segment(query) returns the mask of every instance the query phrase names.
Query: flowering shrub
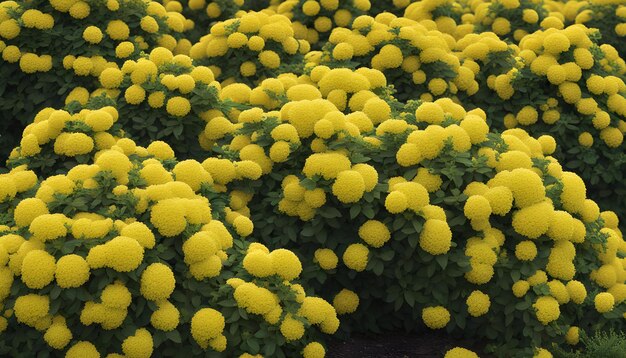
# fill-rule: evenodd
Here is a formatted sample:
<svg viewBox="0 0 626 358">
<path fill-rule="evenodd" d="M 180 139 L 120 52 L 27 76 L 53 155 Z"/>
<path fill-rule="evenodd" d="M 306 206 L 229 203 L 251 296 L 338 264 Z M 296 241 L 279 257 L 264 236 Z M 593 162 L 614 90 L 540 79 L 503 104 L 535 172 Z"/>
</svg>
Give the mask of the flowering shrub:
<svg viewBox="0 0 626 358">
<path fill-rule="evenodd" d="M 249 244 L 241 239 L 252 232 L 253 224 L 248 218 L 227 208 L 227 199 L 213 189 L 213 178 L 204 167 L 211 167 L 211 162 L 201 163 L 191 160 L 177 162 L 170 147 L 163 142 L 154 142 L 146 150 L 129 141 L 102 151 L 63 174 L 50 176 L 39 182 L 35 174 L 22 166 L 1 177 L 3 192 L 0 237 L 2 260 L 2 299 L 3 305 L 1 353 L 14 356 L 28 347 L 30 353 L 59 350 L 68 356 L 95 357 L 108 353 L 147 358 L 157 351 L 164 355 L 199 354 L 238 356 L 245 353 L 282 357 L 290 356 L 324 357 L 324 347 L 313 339 L 320 338 L 313 325 L 330 335 L 338 329 L 339 321 L 332 305 L 319 298 L 307 296 L 301 286 L 291 281 L 300 275 L 302 267 L 296 255 L 285 249 L 269 251 L 261 244 Z M 132 144 L 134 150 L 124 153 Z"/>
<path fill-rule="evenodd" d="M 420 320 L 428 328 L 480 332 L 481 339 L 495 339 L 505 334 L 508 344 L 500 342 L 490 348 L 495 352 L 528 354 L 550 341 L 560 342 L 571 324 L 587 326 L 601 314 L 608 314 L 605 325 L 616 325 L 625 310 L 600 292 L 595 304 L 584 298 L 610 288 L 612 293 L 621 290 L 624 273 L 619 252 L 625 248 L 613 213 L 606 212 L 601 220 L 598 205 L 586 198 L 585 187 L 578 175 L 563 171 L 557 161 L 549 155 L 556 149 L 554 139 L 545 136 L 535 140 L 522 130 L 512 130 L 492 136 L 481 110 L 469 111 L 447 99 L 407 106 L 398 119 L 386 117 L 379 123 L 363 115 L 342 114 L 330 101 L 318 98 L 290 101 L 277 111 L 263 114 L 254 109 L 240 113 L 241 128 L 222 137 L 224 158 L 255 161 L 262 169 L 260 181 L 234 181 L 227 186 L 248 195 L 238 206 L 251 213 L 258 239 L 269 247 L 287 247 L 302 256 L 304 284 L 332 300 L 338 313 L 347 315 L 348 326 L 368 330 L 411 328 Z M 559 312 L 587 312 L 579 322 L 572 323 Z M 616 269 L 617 283 L 604 281 L 602 272 Z M 509 323 L 524 319 L 528 328 L 521 329 Z M 602 252 L 613 244 L 615 248 L 615 254 Z M 441 284 L 433 286 L 426 283 L 435 281 Z M 374 125 L 361 126 L 367 120 Z"/>
<path fill-rule="evenodd" d="M 282 15 L 271 15 L 261 12 L 251 12 L 245 14 L 240 18 L 233 18 L 213 25 L 209 34 L 201 38 L 190 50 L 191 57 L 199 64 L 211 67 L 221 81 L 244 83 L 251 84 L 266 77 L 273 77 L 283 72 L 301 72 L 301 65 L 302 55 L 310 50 L 309 44 L 304 40 L 297 40 L 294 36 L 294 31 L 288 18 Z"/>
<path fill-rule="evenodd" d="M 24 1 L 5 1 L 0 3 L 0 50 L 2 54 L 0 61 L 0 91 L 3 95 L 0 101 L 0 114 L 6 119 L 0 127 L 3 135 L 0 140 L 1 155 L 6 157 L 6 151 L 15 146 L 25 125 L 31 122 L 38 111 L 48 106 L 60 107 L 64 96 L 76 87 L 83 86 L 92 90 L 96 88 L 96 79 L 104 69 L 121 65 L 125 59 L 137 59 L 140 51 L 160 45 L 174 50 L 184 28 L 185 18 L 178 13 L 168 12 L 158 3 L 133 0 L 119 1 L 115 0 L 86 2 L 49 0 L 32 2 Z"/>
<path fill-rule="evenodd" d="M 97 2 L 44 0 L 33 3 L 0 3 L 0 32 L 5 70 L 25 77 L 23 69 L 49 59 L 38 50 L 53 47 L 51 39 L 72 29 L 72 45 L 51 48 L 51 72 L 58 57 L 66 72 L 41 74 L 61 84 L 51 89 L 25 80 L 23 87 L 51 101 L 31 119 L 21 110 L 27 124 L 0 177 L 0 355 L 64 355 L 68 357 L 129 356 L 325 357 L 324 335 L 361 332 L 438 330 L 484 343 L 484 352 L 500 357 L 544 357 L 584 346 L 587 332 L 623 330 L 626 313 L 626 244 L 619 226 L 623 211 L 624 133 L 626 129 L 626 65 L 617 50 L 584 24 L 613 6 L 619 18 L 621 5 L 613 2 L 451 1 L 272 1 L 269 7 L 231 1 Z M 450 358 L 479 355 L 457 346 L 444 354 Z M 83 29 L 81 16 L 95 25 Z"/>
<path fill-rule="evenodd" d="M 626 130 L 626 106 L 624 81 L 621 77 L 626 68 L 614 47 L 605 44 L 598 46 L 596 40 L 598 34 L 582 25 L 573 25 L 562 30 L 552 28 L 526 36 L 520 43 L 519 57 L 509 70 L 505 67 L 484 74 L 480 79 L 486 79 L 487 86 L 497 93 L 499 98 L 495 100 L 485 93 L 467 99 L 467 101 L 489 109 L 500 128 L 523 127 L 534 135 L 549 134 L 556 138 L 558 145 L 555 155 L 567 170 L 576 170 L 590 187 L 590 192 L 601 202 L 601 206 L 622 213 L 623 204 L 619 199 L 624 191 L 622 184 L 624 159 L 623 148 L 623 137 Z"/>
</svg>

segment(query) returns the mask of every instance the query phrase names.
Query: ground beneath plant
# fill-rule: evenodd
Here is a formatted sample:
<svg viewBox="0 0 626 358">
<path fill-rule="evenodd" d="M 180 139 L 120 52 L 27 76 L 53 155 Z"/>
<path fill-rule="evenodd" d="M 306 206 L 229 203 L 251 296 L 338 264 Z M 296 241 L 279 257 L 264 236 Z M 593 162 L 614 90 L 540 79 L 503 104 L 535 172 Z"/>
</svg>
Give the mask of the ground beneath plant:
<svg viewBox="0 0 626 358">
<path fill-rule="evenodd" d="M 442 358 L 449 349 L 459 346 L 473 350 L 478 353 L 480 357 L 488 357 L 482 354 L 482 349 L 481 345 L 471 341 L 461 341 L 445 335 L 435 333 L 427 334 L 385 333 L 387 334 L 373 335 L 354 334 L 347 340 L 334 340 L 329 343 L 327 358 L 424 358 L 429 357 L 438 358 Z"/>
</svg>

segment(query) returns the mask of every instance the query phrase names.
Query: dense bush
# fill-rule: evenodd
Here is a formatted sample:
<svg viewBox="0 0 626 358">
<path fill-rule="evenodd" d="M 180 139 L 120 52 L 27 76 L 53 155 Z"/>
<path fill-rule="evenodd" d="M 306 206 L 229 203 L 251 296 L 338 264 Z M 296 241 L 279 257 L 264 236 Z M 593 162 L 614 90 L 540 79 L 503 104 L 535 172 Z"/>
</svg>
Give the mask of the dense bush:
<svg viewBox="0 0 626 358">
<path fill-rule="evenodd" d="M 23 128 L 32 121 L 37 112 L 47 106 L 61 106 L 66 95 L 79 86 L 92 90 L 96 88 L 97 78 L 105 68 L 121 66 L 126 59 L 138 59 L 140 51 L 159 45 L 175 50 L 186 20 L 180 14 L 166 11 L 159 3 L 133 0 L 88 1 L 72 1 L 38 0 L 34 1 L 5 1 L 0 4 L 0 48 L 2 55 L 0 70 L 0 115 L 5 119 L 0 126 L 2 133 L 0 140 L 0 155 L 5 157 L 19 139 Z"/>
<path fill-rule="evenodd" d="M 3 328 L 0 350 L 2 354 L 15 356 L 26 350 L 40 353 L 55 349 L 66 353 L 68 357 L 97 357 L 101 353 L 123 352 L 125 356 L 148 357 L 154 352 L 168 356 L 183 354 L 215 356 L 260 353 L 267 356 L 287 357 L 302 354 L 306 357 L 322 357 L 325 349 L 313 339 L 320 336 L 311 325 L 318 325 L 322 332 L 333 333 L 340 324 L 332 306 L 321 299 L 307 296 L 301 286 L 291 282 L 299 276 L 302 267 L 296 255 L 284 249 L 269 251 L 261 244 L 250 244 L 242 238 L 252 234 L 253 224 L 249 219 L 228 209 L 228 196 L 214 191 L 212 177 L 201 163 L 191 160 L 176 162 L 172 149 L 165 142 L 154 142 L 147 148 L 137 147 L 129 138 L 96 154 L 63 174 L 49 176 L 39 182 L 35 173 L 19 166 L 3 178 L 3 215 L 1 220 L 3 263 L 2 274 Z M 236 176 L 246 176 L 246 168 L 257 164 L 249 163 L 236 168 Z M 63 135 L 73 135 L 71 122 L 67 122 Z M 65 149 L 78 148 L 73 141 L 66 141 Z"/>
</svg>

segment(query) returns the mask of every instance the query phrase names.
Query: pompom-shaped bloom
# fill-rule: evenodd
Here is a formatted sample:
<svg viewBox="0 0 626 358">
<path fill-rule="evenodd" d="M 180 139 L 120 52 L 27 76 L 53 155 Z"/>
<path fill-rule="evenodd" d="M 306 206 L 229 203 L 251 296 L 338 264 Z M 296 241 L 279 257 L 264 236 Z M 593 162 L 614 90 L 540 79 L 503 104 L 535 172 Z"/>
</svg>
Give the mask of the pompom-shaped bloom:
<svg viewBox="0 0 626 358">
<path fill-rule="evenodd" d="M 547 201 L 543 202 L 526 207 L 514 213 L 512 224 L 516 232 L 529 238 L 535 239 L 548 231 L 551 217 L 554 210 L 551 203 Z"/>
<path fill-rule="evenodd" d="M 198 191 L 203 183 L 209 184 L 213 184 L 213 180 L 211 176 L 204 168 L 200 163 L 194 160 L 185 160 L 176 164 L 172 171 L 177 181 L 181 181 L 189 185 L 194 191 Z"/>
<path fill-rule="evenodd" d="M 594 303 L 596 310 L 600 313 L 604 313 L 609 312 L 614 309 L 615 301 L 614 297 L 611 293 L 603 292 L 596 295 L 594 299 Z"/>
<path fill-rule="evenodd" d="M 188 99 L 180 96 L 176 96 L 168 99 L 166 106 L 167 113 L 177 117 L 183 117 L 187 115 L 191 110 L 191 105 Z"/>
<path fill-rule="evenodd" d="M 143 223 L 139 222 L 135 222 L 125 226 L 120 232 L 120 235 L 132 238 L 136 240 L 140 245 L 147 249 L 153 248 L 156 242 L 155 237 L 151 230 Z"/>
<path fill-rule="evenodd" d="M 37 321 L 48 314 L 50 301 L 48 296 L 44 296 L 33 294 L 29 294 L 27 295 L 21 296 L 16 299 L 13 308 L 17 321 L 32 326 L 34 326 Z"/>
<path fill-rule="evenodd" d="M 299 276 L 302 271 L 302 265 L 298 257 L 291 251 L 284 249 L 278 249 L 273 251 L 268 255 L 271 259 L 274 272 L 283 279 L 289 281 L 295 279 Z"/>
<path fill-rule="evenodd" d="M 98 268 L 104 266 L 109 267 L 119 272 L 129 272 L 137 268 L 143 260 L 144 248 L 134 239 L 122 236 L 118 236 L 101 246 L 96 246 L 91 249 L 87 257 L 87 260 L 92 268 Z M 93 255 L 98 255 L 101 249 L 104 256 L 104 261 L 102 266 L 98 265 L 92 265 Z"/>
<path fill-rule="evenodd" d="M 451 247 L 452 233 L 448 224 L 446 221 L 434 219 L 429 219 L 424 224 L 420 234 L 419 243 L 421 248 L 432 255 L 438 255 L 447 253 Z"/>
<path fill-rule="evenodd" d="M 314 260 L 319 264 L 322 269 L 327 270 L 331 270 L 337 267 L 338 262 L 338 258 L 334 251 L 330 249 L 317 249 L 314 254 Z"/>
<path fill-rule="evenodd" d="M 22 280 L 26 286 L 32 289 L 41 289 L 53 281 L 56 268 L 56 261 L 54 257 L 44 250 L 34 250 L 27 253 L 22 262 L 21 275 Z"/>
<path fill-rule="evenodd" d="M 571 280 L 566 284 L 566 288 L 570 297 L 571 301 L 577 304 L 582 304 L 587 296 L 587 291 L 583 283 L 579 281 L 575 280 Z"/>
<path fill-rule="evenodd" d="M 255 250 L 247 253 L 243 261 L 243 267 L 251 274 L 255 276 L 260 278 L 270 276 L 276 273 L 275 272 L 273 264 L 273 261 L 269 254 L 260 250 Z"/>
<path fill-rule="evenodd" d="M 467 349 L 459 347 L 456 347 L 446 352 L 444 358 L 479 358 L 479 356 L 475 353 Z"/>
<path fill-rule="evenodd" d="M 203 308 L 195 313 L 191 320 L 191 333 L 193 338 L 201 345 L 206 345 L 210 339 L 215 338 L 221 334 L 225 326 L 225 320 L 223 316 L 220 312 L 210 308 Z"/>
<path fill-rule="evenodd" d="M 480 291 L 476 290 L 469 294 L 471 295 L 467 298 L 466 303 L 468 307 L 468 311 L 472 316 L 476 317 L 481 316 L 487 313 L 489 309 L 490 305 L 490 299 L 488 295 Z"/>
<path fill-rule="evenodd" d="M 79 341 L 72 346 L 66 353 L 65 358 L 101 358 L 100 354 L 97 349 L 92 343 L 85 341 Z"/>
<path fill-rule="evenodd" d="M 62 257 L 57 261 L 55 275 L 57 284 L 62 288 L 68 288 L 79 287 L 88 281 L 90 274 L 90 269 L 86 260 L 81 256 L 74 254 L 70 254 Z"/>
<path fill-rule="evenodd" d="M 440 306 L 434 307 L 427 307 L 422 310 L 422 319 L 427 326 L 432 329 L 439 329 L 443 328 L 447 325 L 450 320 L 450 314 L 448 310 L 444 307 Z"/>
<path fill-rule="evenodd" d="M 527 281 L 523 280 L 519 280 L 514 283 L 512 287 L 512 291 L 515 296 L 519 298 L 523 297 L 526 294 L 530 287 L 530 285 Z"/>
<path fill-rule="evenodd" d="M 483 221 L 488 220 L 492 212 L 489 200 L 481 195 L 471 195 L 467 200 L 464 206 L 464 212 L 465 216 L 471 220 Z"/>
<path fill-rule="evenodd" d="M 324 348 L 320 343 L 316 342 L 311 342 L 305 346 L 302 352 L 303 356 L 303 358 L 324 358 L 326 353 L 325 349 Z"/>
<path fill-rule="evenodd" d="M 358 233 L 360 238 L 364 241 L 369 245 L 376 248 L 382 247 L 391 237 L 391 234 L 387 226 L 383 223 L 379 221 L 375 220 L 369 220 L 362 225 L 359 229 Z"/>
<path fill-rule="evenodd" d="M 144 270 L 141 276 L 141 294 L 148 300 L 158 301 L 167 299 L 172 293 L 175 287 L 176 280 L 172 271 L 167 265 L 160 263 L 153 263 Z"/>
<path fill-rule="evenodd" d="M 519 260 L 524 261 L 533 261 L 537 254 L 537 248 L 534 242 L 527 240 L 521 242 L 516 245 L 515 250 L 515 255 Z"/>
<path fill-rule="evenodd" d="M 180 318 L 180 313 L 178 309 L 171 303 L 167 301 L 157 302 L 159 308 L 155 311 L 153 313 L 151 317 L 151 322 L 152 326 L 159 330 L 166 331 L 170 331 L 174 329 L 178 326 Z"/>
<path fill-rule="evenodd" d="M 565 336 L 565 339 L 568 344 L 573 345 L 577 345 L 579 342 L 579 327 L 571 326 L 568 330 Z"/>
<path fill-rule="evenodd" d="M 508 187 L 502 186 L 496 186 L 486 191 L 483 195 L 489 202 L 493 214 L 504 216 L 504 215 L 508 214 L 512 207 L 513 201 L 513 195 L 511 191 Z"/>
<path fill-rule="evenodd" d="M 408 200 L 405 194 L 399 191 L 391 191 L 387 196 L 385 200 L 385 207 L 390 213 L 395 214 L 400 213 L 404 211 L 408 208 Z"/>
<path fill-rule="evenodd" d="M 46 203 L 40 199 L 36 198 L 27 198 L 21 201 L 20 201 L 16 208 L 15 208 L 13 216 L 16 224 L 21 227 L 29 226 L 34 219 L 39 216 L 49 213 Z"/>
<path fill-rule="evenodd" d="M 44 339 L 49 346 L 53 348 L 61 350 L 66 347 L 69 343 L 73 336 L 72 333 L 65 324 L 52 324 L 46 331 L 44 335 Z"/>
<path fill-rule="evenodd" d="M 164 199 L 166 200 L 161 200 L 154 205 L 151 210 L 150 221 L 157 229 L 161 235 L 168 237 L 173 237 L 183 232 L 187 225 L 187 221 L 185 217 L 185 213 L 186 211 L 184 205 L 177 199 Z"/>
<path fill-rule="evenodd" d="M 33 235 L 34 238 L 43 242 L 56 239 L 67 235 L 66 219 L 63 215 L 55 214 L 44 214 L 35 218 L 30 225 L 29 230 Z"/>
<path fill-rule="evenodd" d="M 136 330 L 134 335 L 127 338 L 122 342 L 122 350 L 127 358 L 148 358 L 152 356 L 154 345 L 152 336 L 147 329 L 141 328 Z"/>
<path fill-rule="evenodd" d="M 348 170 L 339 172 L 332 187 L 333 194 L 343 203 L 355 203 L 361 199 L 365 190 L 365 183 L 362 175 L 358 171 L 352 170 Z"/>
<path fill-rule="evenodd" d="M 563 172 L 561 179 L 563 185 L 563 189 L 560 197 L 565 210 L 571 213 L 578 213 L 584 210 L 586 195 L 586 189 L 585 184 L 577 174 L 570 172 Z"/>
<path fill-rule="evenodd" d="M 537 319 L 544 325 L 546 325 L 553 321 L 557 320 L 560 315 L 560 310 L 558 301 L 554 298 L 550 296 L 542 296 L 537 299 L 533 306 L 536 310 Z"/>
<path fill-rule="evenodd" d="M 365 270 L 369 259 L 369 249 L 365 246 L 361 244 L 351 244 L 344 253 L 342 258 L 345 265 L 349 268 L 358 272 Z"/>
<path fill-rule="evenodd" d="M 333 299 L 333 305 L 338 315 L 353 313 L 358 307 L 359 303 L 359 299 L 358 295 L 354 292 L 350 290 L 346 289 L 342 289 Z"/>
<path fill-rule="evenodd" d="M 300 339 L 304 335 L 305 331 L 304 324 L 300 321 L 291 317 L 291 315 L 287 315 L 283 321 L 280 326 L 280 331 L 287 341 L 292 341 Z"/>
<path fill-rule="evenodd" d="M 276 300 L 272 292 L 265 288 L 259 287 L 252 283 L 244 283 L 235 288 L 234 297 L 238 305 L 239 306 L 246 309 L 250 313 L 255 314 L 264 315 L 273 310 L 277 305 Z"/>
</svg>

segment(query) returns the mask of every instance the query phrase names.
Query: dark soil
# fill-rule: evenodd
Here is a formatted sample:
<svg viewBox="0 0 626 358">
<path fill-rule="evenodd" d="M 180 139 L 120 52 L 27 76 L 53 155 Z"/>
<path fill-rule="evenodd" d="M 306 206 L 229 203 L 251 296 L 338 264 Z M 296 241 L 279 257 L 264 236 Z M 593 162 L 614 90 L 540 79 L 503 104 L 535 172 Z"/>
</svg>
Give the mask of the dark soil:
<svg viewBox="0 0 626 358">
<path fill-rule="evenodd" d="M 463 342 L 448 336 L 438 334 L 434 332 L 427 334 L 385 333 L 386 334 L 368 336 L 355 334 L 348 339 L 343 341 L 335 340 L 329 343 L 327 358 L 424 358 L 428 357 L 437 358 L 442 358 L 448 350 L 457 346 L 471 349 L 476 352 L 482 357 L 483 356 L 473 342 Z"/>
</svg>

